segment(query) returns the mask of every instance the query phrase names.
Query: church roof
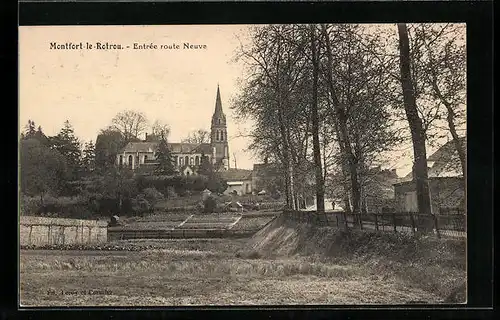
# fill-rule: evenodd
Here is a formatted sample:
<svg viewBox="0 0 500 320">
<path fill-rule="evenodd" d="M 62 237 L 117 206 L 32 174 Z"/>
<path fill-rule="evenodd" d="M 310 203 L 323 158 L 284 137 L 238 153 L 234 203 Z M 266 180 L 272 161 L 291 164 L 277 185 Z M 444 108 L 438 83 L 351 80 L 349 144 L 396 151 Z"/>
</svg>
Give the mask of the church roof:
<svg viewBox="0 0 500 320">
<path fill-rule="evenodd" d="M 168 143 L 169 148 L 173 154 L 180 153 L 198 153 L 211 154 L 211 147 L 209 143 L 196 144 L 190 143 Z M 159 143 L 157 140 L 152 142 L 129 142 L 122 151 L 127 153 L 144 152 L 154 152 L 157 150 Z"/>
<path fill-rule="evenodd" d="M 208 155 L 211 154 L 211 147 L 209 143 L 203 143 L 199 144 L 193 143 L 170 143 L 168 144 L 172 153 L 203 153 Z"/>
<path fill-rule="evenodd" d="M 158 141 L 153 141 L 155 142 L 131 142 L 127 143 L 127 144 L 122 151 L 123 152 L 129 152 L 127 153 L 134 152 L 155 152 L 158 147 L 159 143 Z"/>
</svg>

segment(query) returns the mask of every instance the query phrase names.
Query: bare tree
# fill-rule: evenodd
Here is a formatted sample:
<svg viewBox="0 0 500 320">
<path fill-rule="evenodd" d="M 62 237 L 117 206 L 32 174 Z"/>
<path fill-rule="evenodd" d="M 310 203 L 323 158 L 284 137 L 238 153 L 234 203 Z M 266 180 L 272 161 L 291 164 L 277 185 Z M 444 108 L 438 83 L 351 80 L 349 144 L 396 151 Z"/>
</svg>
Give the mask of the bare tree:
<svg viewBox="0 0 500 320">
<path fill-rule="evenodd" d="M 319 50 L 317 38 L 317 30 L 315 25 L 310 25 L 310 38 L 312 70 L 312 76 L 313 80 L 312 87 L 312 99 L 311 103 L 312 117 L 312 129 L 313 149 L 315 170 L 316 186 L 316 204 L 318 213 L 324 213 L 325 209 L 324 198 L 324 174 L 322 170 L 321 153 L 319 134 L 320 121 L 318 113 L 318 96 L 319 74 Z"/>
<path fill-rule="evenodd" d="M 206 143 L 210 143 L 210 132 L 206 130 L 202 129 L 198 129 L 191 132 L 189 134 L 186 138 L 182 140 L 182 142 L 187 143 L 199 144 Z"/>
<path fill-rule="evenodd" d="M 118 113 L 112 120 L 112 124 L 111 128 L 120 132 L 121 132 L 127 142 L 136 139 L 147 130 L 148 126 L 148 121 L 143 113 L 130 110 L 126 110 Z"/>
<path fill-rule="evenodd" d="M 466 84 L 466 62 L 465 33 L 464 26 L 445 25 L 442 29 L 436 29 L 431 26 L 423 24 L 416 31 L 417 35 L 421 38 L 424 45 L 427 56 L 427 60 L 424 65 L 425 75 L 424 81 L 431 91 L 433 98 L 440 102 L 440 106 L 444 107 L 443 113 L 447 123 L 448 130 L 452 136 L 455 148 L 459 156 L 462 172 L 466 179 L 466 152 L 459 135 L 457 127 L 463 126 L 465 122 Z"/>
<path fill-rule="evenodd" d="M 152 132 L 153 136 L 157 138 L 159 140 L 167 140 L 170 133 L 170 127 L 169 125 L 158 120 L 156 120 L 152 126 Z"/>
</svg>

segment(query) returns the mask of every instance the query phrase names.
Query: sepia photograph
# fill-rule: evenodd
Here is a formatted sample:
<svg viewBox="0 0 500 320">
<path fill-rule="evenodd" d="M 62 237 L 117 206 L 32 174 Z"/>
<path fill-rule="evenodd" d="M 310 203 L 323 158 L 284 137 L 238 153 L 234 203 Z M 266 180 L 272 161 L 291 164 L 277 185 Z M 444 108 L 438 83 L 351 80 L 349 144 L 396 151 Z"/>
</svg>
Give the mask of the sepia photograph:
<svg viewBox="0 0 500 320">
<path fill-rule="evenodd" d="M 467 62 L 466 23 L 416 23 L 348 24 L 163 25 L 19 26 L 19 188 L 19 303 L 21 307 L 108 307 L 362 305 L 466 304 L 467 300 L 467 229 L 466 225 L 467 137 Z"/>
</svg>

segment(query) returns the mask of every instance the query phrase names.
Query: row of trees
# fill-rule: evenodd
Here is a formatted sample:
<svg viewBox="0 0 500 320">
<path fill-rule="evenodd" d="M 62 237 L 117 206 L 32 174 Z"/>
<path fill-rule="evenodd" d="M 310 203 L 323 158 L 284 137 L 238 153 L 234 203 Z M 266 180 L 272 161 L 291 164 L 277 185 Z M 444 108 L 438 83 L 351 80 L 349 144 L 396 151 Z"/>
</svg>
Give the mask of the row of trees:
<svg viewBox="0 0 500 320">
<path fill-rule="evenodd" d="M 297 208 L 297 197 L 301 194 L 303 183 L 313 172 L 318 211 L 324 211 L 325 190 L 335 187 L 333 177 L 341 176 L 340 184 L 347 207 L 357 213 L 361 212 L 363 181 L 371 166 L 381 162 L 386 154 L 411 137 L 414 154 L 414 175 L 417 185 L 419 210 L 426 213 L 430 212 L 427 182 L 426 143 L 432 143 L 449 133 L 454 140 L 465 169 L 465 153 L 459 139 L 459 129 L 465 126 L 465 38 L 464 26 L 448 24 L 444 25 L 426 24 L 387 26 L 359 25 L 271 25 L 252 28 L 250 46 L 241 46 L 236 57 L 248 67 L 241 93 L 235 100 L 233 108 L 242 119 L 254 119 L 251 148 L 262 157 L 279 164 L 285 183 L 286 201 L 289 208 Z"/>
</svg>

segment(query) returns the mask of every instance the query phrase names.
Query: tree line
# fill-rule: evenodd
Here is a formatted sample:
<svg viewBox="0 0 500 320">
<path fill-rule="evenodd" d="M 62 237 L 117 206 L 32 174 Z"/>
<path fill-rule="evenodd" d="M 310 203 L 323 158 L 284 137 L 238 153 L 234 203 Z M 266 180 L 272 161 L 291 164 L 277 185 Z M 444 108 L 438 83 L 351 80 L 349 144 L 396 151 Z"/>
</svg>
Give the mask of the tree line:
<svg viewBox="0 0 500 320">
<path fill-rule="evenodd" d="M 256 125 L 249 134 L 252 140 L 250 148 L 263 158 L 280 165 L 285 186 L 287 208 L 298 209 L 305 180 L 313 179 L 318 212 L 324 212 L 324 194 L 339 186 L 348 211 L 359 213 L 363 210 L 363 189 L 370 167 L 385 162 L 390 152 L 406 141 L 411 141 L 413 148 L 413 175 L 417 188 L 419 212 L 430 213 L 426 145 L 435 143 L 446 136 L 451 135 L 461 160 L 462 170 L 465 174 L 465 151 L 459 138 L 465 134 L 465 95 L 466 81 L 465 26 L 453 24 L 399 24 L 395 25 L 311 24 L 307 25 L 270 25 L 253 27 L 251 31 L 251 45 L 239 47 L 236 57 L 245 67 L 245 78 L 239 95 L 234 100 L 233 108 L 241 119 L 252 119 Z"/>
<path fill-rule="evenodd" d="M 128 168 L 116 166 L 116 158 L 121 149 L 130 142 L 147 141 L 159 141 L 155 156 L 158 164 L 155 168 L 154 175 L 173 176 L 179 173 L 173 163 L 168 141 L 170 129 L 167 124 L 156 121 L 149 127 L 147 119 L 143 113 L 127 110 L 118 113 L 111 121 L 110 125 L 99 132 L 95 141 L 82 142 L 76 136 L 73 127 L 69 121 L 65 121 L 59 132 L 53 136 L 47 136 L 41 127 L 32 120 L 23 128 L 20 138 L 20 189 L 22 194 L 39 198 L 43 206 L 45 195 L 62 196 L 73 196 L 82 194 L 82 189 L 89 190 L 106 197 L 117 198 L 130 197 L 135 183 L 132 178 L 133 174 Z M 204 184 L 218 190 L 223 186 L 223 182 L 218 178 L 209 161 L 204 161 L 199 172 L 209 178 Z M 199 129 L 190 133 L 183 141 L 191 143 L 205 143 L 209 141 L 209 133 L 205 130 Z M 199 182 L 188 181 L 183 183 L 171 178 L 163 181 L 182 191 L 182 187 L 198 186 Z M 140 138 L 149 131 L 144 140 Z"/>
</svg>

